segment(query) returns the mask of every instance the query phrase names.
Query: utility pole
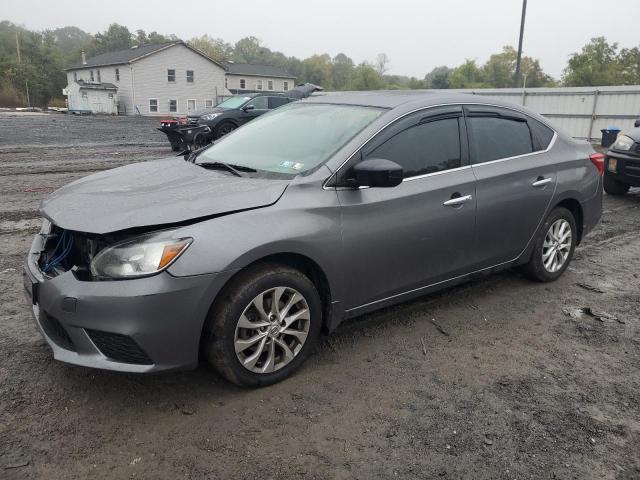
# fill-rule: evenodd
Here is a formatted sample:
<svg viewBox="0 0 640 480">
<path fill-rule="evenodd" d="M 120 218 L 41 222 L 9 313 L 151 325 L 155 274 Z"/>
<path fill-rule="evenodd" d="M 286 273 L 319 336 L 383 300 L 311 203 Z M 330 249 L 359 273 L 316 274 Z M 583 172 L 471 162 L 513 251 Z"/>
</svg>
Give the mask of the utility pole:
<svg viewBox="0 0 640 480">
<path fill-rule="evenodd" d="M 515 78 L 515 85 L 516 87 L 520 85 L 520 78 L 521 62 L 523 42 L 523 37 L 525 21 L 526 14 L 527 0 L 523 0 L 519 40 L 516 65 Z"/>
<path fill-rule="evenodd" d="M 19 40 L 18 31 L 17 29 L 15 30 L 16 44 L 17 56 L 18 64 L 21 65 L 21 57 Z M 25 76 L 25 89 L 27 102 L 27 106 L 30 107 L 30 101 L 29 94 L 28 81 Z"/>
</svg>

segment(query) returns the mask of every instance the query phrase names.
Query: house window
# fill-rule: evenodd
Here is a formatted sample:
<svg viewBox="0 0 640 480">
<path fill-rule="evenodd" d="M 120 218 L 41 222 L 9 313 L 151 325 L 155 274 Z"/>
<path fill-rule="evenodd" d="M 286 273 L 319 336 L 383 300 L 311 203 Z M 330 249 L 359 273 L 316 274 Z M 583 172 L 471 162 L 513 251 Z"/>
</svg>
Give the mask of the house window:
<svg viewBox="0 0 640 480">
<path fill-rule="evenodd" d="M 101 83 L 101 73 L 99 68 L 97 71 L 97 79 L 98 83 Z"/>
<path fill-rule="evenodd" d="M 260 79 L 256 81 L 256 90 L 263 90 L 263 81 L 264 80 Z"/>
<path fill-rule="evenodd" d="M 228 88 L 228 77 L 225 77 L 225 88 Z"/>
<path fill-rule="evenodd" d="M 178 109 L 177 108 L 177 100 L 173 99 L 172 99 L 170 100 L 169 101 L 169 112 L 172 113 L 176 113 Z"/>
<path fill-rule="evenodd" d="M 208 108 L 212 108 L 213 106 L 213 101 L 212 99 L 210 100 L 205 100 L 205 107 Z"/>
<path fill-rule="evenodd" d="M 90 70 L 90 81 L 93 82 L 94 82 L 94 71 L 92 70 Z"/>
<path fill-rule="evenodd" d="M 167 78 L 168 82 L 175 82 L 176 79 L 175 74 L 175 69 L 168 69 L 167 72 Z"/>
<path fill-rule="evenodd" d="M 114 97 L 113 93 L 109 93 L 108 96 L 110 99 L 113 99 Z"/>
<path fill-rule="evenodd" d="M 77 72 L 73 72 L 73 77 L 74 81 L 78 82 L 77 81 L 78 79 L 77 76 Z"/>
<path fill-rule="evenodd" d="M 273 90 L 273 80 L 268 80 L 268 90 Z"/>
<path fill-rule="evenodd" d="M 283 86 L 283 91 L 288 91 L 289 89 L 289 83 L 288 81 L 284 81 Z"/>
<path fill-rule="evenodd" d="M 246 89 L 246 80 L 244 79 L 240 79 L 239 81 L 240 89 Z"/>
<path fill-rule="evenodd" d="M 149 112 L 151 113 L 158 112 L 158 99 L 149 99 Z"/>
<path fill-rule="evenodd" d="M 187 83 L 194 83 L 194 71 L 192 70 L 187 70 L 186 73 L 186 79 Z"/>
<path fill-rule="evenodd" d="M 120 81 L 120 75 L 119 68 L 116 68 L 115 71 L 115 79 L 116 81 Z"/>
</svg>

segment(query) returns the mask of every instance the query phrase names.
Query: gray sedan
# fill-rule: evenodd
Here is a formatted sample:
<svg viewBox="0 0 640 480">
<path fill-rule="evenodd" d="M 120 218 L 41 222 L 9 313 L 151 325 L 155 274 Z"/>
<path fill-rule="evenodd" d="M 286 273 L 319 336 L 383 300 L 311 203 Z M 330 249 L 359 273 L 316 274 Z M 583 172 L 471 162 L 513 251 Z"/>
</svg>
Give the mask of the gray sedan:
<svg viewBox="0 0 640 480">
<path fill-rule="evenodd" d="M 598 223 L 602 209 L 603 156 L 595 153 L 589 144 L 573 140 L 550 126 L 544 118 L 523 108 L 483 97 L 434 93 L 364 92 L 316 95 L 264 115 L 189 158 L 134 164 L 88 176 L 59 189 L 43 202 L 41 210 L 45 219 L 25 261 L 25 286 L 37 325 L 58 360 L 90 367 L 133 372 L 148 372 L 195 367 L 203 356 L 228 380 L 244 386 L 268 385 L 288 377 L 311 354 L 321 334 L 333 331 L 342 320 L 500 270 L 520 265 L 534 281 L 553 282 L 566 270 L 578 242 Z"/>
</svg>

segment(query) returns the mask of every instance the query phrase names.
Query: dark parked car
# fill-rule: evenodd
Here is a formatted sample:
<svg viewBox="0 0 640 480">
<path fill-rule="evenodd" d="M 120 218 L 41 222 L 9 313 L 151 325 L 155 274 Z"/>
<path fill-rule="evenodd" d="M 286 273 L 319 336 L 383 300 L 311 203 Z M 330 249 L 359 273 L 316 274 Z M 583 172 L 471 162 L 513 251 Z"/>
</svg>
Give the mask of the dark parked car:
<svg viewBox="0 0 640 480">
<path fill-rule="evenodd" d="M 44 227 L 35 237 L 25 263 L 25 285 L 37 325 L 59 361 L 119 371 L 146 372 L 195 367 L 202 354 L 227 379 L 243 386 L 272 384 L 292 374 L 312 352 L 321 333 L 332 331 L 345 319 L 513 266 L 522 266 L 531 278 L 544 282 L 556 280 L 568 267 L 576 246 L 601 217 L 603 158 L 585 142 L 578 142 L 556 131 L 544 118 L 521 107 L 477 96 L 435 93 L 347 92 L 314 96 L 272 111 L 185 160 L 177 158 L 128 165 L 82 178 L 54 192 L 43 203 Z"/>
<path fill-rule="evenodd" d="M 606 168 L 604 178 L 604 189 L 608 194 L 615 195 L 622 195 L 628 192 L 630 187 L 640 187 L 640 119 L 635 122 L 635 128 L 628 132 L 619 134 L 615 142 L 607 152 L 606 157 Z"/>
<path fill-rule="evenodd" d="M 211 129 L 212 137 L 215 140 L 227 134 L 246 123 L 269 111 L 296 100 L 283 94 L 273 93 L 250 93 L 245 95 L 239 95 L 228 98 L 215 107 L 188 115 L 188 121 L 189 125 L 206 125 Z"/>
</svg>

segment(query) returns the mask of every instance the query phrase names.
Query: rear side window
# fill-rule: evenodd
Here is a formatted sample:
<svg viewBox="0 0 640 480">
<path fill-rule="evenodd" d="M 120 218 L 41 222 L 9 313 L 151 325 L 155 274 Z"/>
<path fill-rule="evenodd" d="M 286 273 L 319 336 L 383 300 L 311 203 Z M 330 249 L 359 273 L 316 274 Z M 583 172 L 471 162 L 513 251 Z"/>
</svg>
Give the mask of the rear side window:
<svg viewBox="0 0 640 480">
<path fill-rule="evenodd" d="M 528 121 L 530 127 L 533 135 L 534 145 L 534 149 L 537 151 L 542 150 L 546 150 L 549 146 L 554 135 L 554 131 L 550 128 L 538 121 L 530 118 Z"/>
<path fill-rule="evenodd" d="M 289 102 L 288 98 L 284 97 L 269 97 L 268 105 L 269 109 L 273 109 L 279 107 L 288 103 Z"/>
<path fill-rule="evenodd" d="M 449 118 L 419 123 L 401 131 L 365 155 L 365 158 L 380 158 L 394 161 L 403 167 L 405 178 L 461 167 L 461 153 L 459 127 L 459 118 Z"/>
<path fill-rule="evenodd" d="M 470 142 L 474 155 L 475 163 L 479 163 L 516 156 L 534 152 L 531 132 L 526 121 L 520 121 L 496 116 L 492 117 L 474 116 L 466 118 L 470 131 Z"/>
</svg>

